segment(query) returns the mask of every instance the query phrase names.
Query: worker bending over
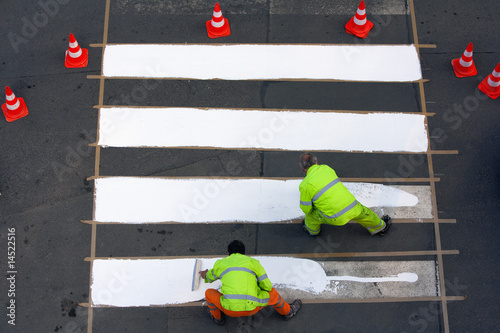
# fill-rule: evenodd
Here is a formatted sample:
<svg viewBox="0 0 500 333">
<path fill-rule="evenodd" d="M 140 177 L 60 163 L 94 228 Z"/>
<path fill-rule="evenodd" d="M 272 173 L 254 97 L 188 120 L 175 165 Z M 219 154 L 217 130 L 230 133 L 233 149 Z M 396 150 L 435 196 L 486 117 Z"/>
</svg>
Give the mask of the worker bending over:
<svg viewBox="0 0 500 333">
<path fill-rule="evenodd" d="M 207 289 L 205 293 L 207 304 L 209 308 L 211 317 L 218 324 L 222 326 L 225 322 L 224 314 L 230 317 L 252 316 L 268 305 L 273 306 L 279 314 L 281 314 L 285 320 L 291 319 L 300 310 L 302 302 L 298 298 L 289 305 L 273 287 L 263 267 L 258 260 L 245 255 L 245 246 L 240 240 L 234 240 L 228 246 L 228 250 L 229 256 L 216 261 L 213 268 L 209 270 L 201 271 L 200 276 L 204 279 L 206 283 L 211 283 L 219 279 L 222 281 L 221 292 L 214 289 Z"/>
<path fill-rule="evenodd" d="M 317 157 L 310 153 L 305 153 L 300 156 L 299 163 L 302 170 L 306 175 L 299 186 L 300 194 L 300 207 L 305 214 L 305 218 L 303 222 L 304 229 L 312 236 L 317 236 L 320 232 L 321 224 L 327 224 L 341 226 L 352 220 L 360 224 L 364 227 L 373 235 L 377 234 L 382 235 L 386 234 L 391 224 L 391 219 L 387 214 L 380 218 L 371 210 L 359 203 L 349 191 L 342 183 L 333 169 L 326 165 L 318 165 Z"/>
</svg>

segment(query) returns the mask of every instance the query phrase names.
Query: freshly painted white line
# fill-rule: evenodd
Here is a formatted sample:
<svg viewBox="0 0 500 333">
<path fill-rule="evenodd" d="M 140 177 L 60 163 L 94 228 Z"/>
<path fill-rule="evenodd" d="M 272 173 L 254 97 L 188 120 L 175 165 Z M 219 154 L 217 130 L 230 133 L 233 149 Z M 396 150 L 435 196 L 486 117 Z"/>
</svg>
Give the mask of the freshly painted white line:
<svg viewBox="0 0 500 333">
<path fill-rule="evenodd" d="M 95 221 L 102 222 L 137 223 L 160 222 L 202 223 L 215 222 L 255 222 L 260 223 L 280 221 L 288 221 L 302 217 L 303 214 L 299 207 L 299 192 L 298 187 L 301 180 L 239 179 L 205 179 L 201 178 L 191 179 L 140 178 L 128 177 L 108 177 L 95 179 Z M 419 201 L 417 197 L 399 189 L 381 184 L 361 183 L 344 183 L 363 205 L 370 207 L 390 207 L 413 206 Z"/>
<path fill-rule="evenodd" d="M 207 80 L 211 79 L 234 80 L 328 80 L 405 82 L 418 80 L 422 78 L 419 60 L 415 45 L 349 45 L 237 44 L 214 45 L 206 44 L 119 44 L 121 45 L 106 45 L 103 60 L 103 75 L 107 77 L 131 77 L 176 78 Z"/>
<path fill-rule="evenodd" d="M 431 190 L 430 186 L 426 185 L 413 186 L 409 185 L 397 185 L 396 188 L 411 194 L 418 198 L 418 202 L 415 206 L 397 207 L 373 207 L 372 209 L 377 215 L 381 216 L 387 214 L 393 218 L 402 219 L 429 219 L 433 218 L 432 200 Z"/>
<path fill-rule="evenodd" d="M 384 282 L 416 282 L 418 279 L 418 275 L 414 273 L 404 272 L 405 273 L 400 273 L 395 276 L 383 277 L 366 277 L 344 276 L 327 276 L 327 279 L 331 281 L 351 281 L 367 283 Z"/>
<path fill-rule="evenodd" d="M 94 260 L 92 275 L 92 305 L 107 305 L 123 307 L 130 306 L 143 306 L 184 303 L 203 299 L 205 290 L 209 288 L 220 288 L 220 280 L 210 284 L 201 282 L 198 290 L 191 290 L 195 259 L 147 260 Z M 281 257 L 256 257 L 264 267 L 269 277 L 273 283 L 290 288 L 316 293 L 322 292 L 326 287 L 328 282 L 324 271 L 318 263 L 312 260 Z M 202 270 L 212 268 L 217 258 L 202 259 Z M 307 271 L 301 270 L 300 278 L 295 278 L 295 274 L 292 268 L 300 269 L 307 266 Z"/>
<path fill-rule="evenodd" d="M 240 148 L 290 150 L 334 150 L 349 151 L 426 152 L 428 145 L 427 133 L 424 115 L 398 113 L 373 113 L 367 114 L 328 112 L 243 110 L 239 109 L 159 108 L 100 108 L 99 144 L 103 146 L 124 147 L 187 147 Z"/>
<path fill-rule="evenodd" d="M 363 262 L 320 262 L 306 259 L 283 257 L 254 257 L 260 261 L 273 285 L 286 299 L 302 298 L 316 298 L 320 299 L 427 296 L 438 296 L 435 262 L 429 261 Z M 94 260 L 92 267 L 91 297 L 92 306 L 111 306 L 120 307 L 177 304 L 200 300 L 204 298 L 205 291 L 209 288 L 219 289 L 221 285 L 220 281 L 209 283 L 200 282 L 199 289 L 191 291 L 195 259 L 124 259 Z M 396 270 L 411 270 L 419 277 L 418 281 L 403 278 L 397 281 L 386 281 L 378 280 L 373 282 L 348 280 L 344 281 L 335 281 L 326 275 L 332 266 L 341 274 L 351 275 L 366 271 L 362 276 L 391 275 Z M 218 258 L 202 259 L 201 270 L 210 269 Z"/>
<path fill-rule="evenodd" d="M 301 290 L 281 288 L 280 292 L 286 299 L 303 298 L 318 298 L 322 299 L 341 298 L 370 298 L 393 297 L 415 297 L 440 296 L 437 268 L 435 260 L 401 261 L 376 261 L 324 261 L 320 263 L 325 271 L 329 283 L 324 291 L 319 294 L 315 294 Z M 321 251 L 331 251 L 343 245 L 330 242 L 321 242 Z M 391 281 L 382 281 L 381 277 L 390 277 Z M 307 269 L 303 268 L 296 275 Z M 400 272 L 413 272 L 406 274 Z M 396 278 L 400 273 L 400 279 Z M 345 277 L 341 281 L 339 277 Z"/>
</svg>

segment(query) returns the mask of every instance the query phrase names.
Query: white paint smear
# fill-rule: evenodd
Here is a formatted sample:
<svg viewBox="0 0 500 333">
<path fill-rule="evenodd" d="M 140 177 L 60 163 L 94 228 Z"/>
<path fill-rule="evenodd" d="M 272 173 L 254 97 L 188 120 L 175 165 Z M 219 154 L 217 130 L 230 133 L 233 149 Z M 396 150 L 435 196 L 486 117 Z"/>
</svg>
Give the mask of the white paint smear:
<svg viewBox="0 0 500 333">
<path fill-rule="evenodd" d="M 395 276 L 383 277 L 365 277 L 343 276 L 328 276 L 327 279 L 333 281 L 350 281 L 367 283 L 382 282 L 416 282 L 418 279 L 418 275 L 414 273 L 403 272 L 405 273 L 400 273 Z"/>
<path fill-rule="evenodd" d="M 139 77 L 166 78 L 244 80 L 294 80 L 298 79 L 311 80 L 384 81 L 397 82 L 420 80 L 422 76 L 417 52 L 414 45 L 322 45 L 264 44 L 226 44 L 222 45 L 196 44 L 170 44 L 164 45 L 148 44 L 105 45 L 103 64 L 103 75 L 107 77 Z"/>
<path fill-rule="evenodd" d="M 95 179 L 95 220 L 99 222 L 110 222 L 131 223 L 164 222 L 198 223 L 209 222 L 265 222 L 288 221 L 304 216 L 299 206 L 300 193 L 298 187 L 302 179 L 284 180 L 260 179 L 211 179 L 203 178 L 181 179 L 119 177 L 108 177 Z M 419 202 L 417 197 L 399 189 L 381 184 L 361 183 L 344 183 L 363 205 L 370 207 L 385 207 L 414 206 Z"/>
<path fill-rule="evenodd" d="M 220 289 L 221 284 L 219 280 L 211 284 L 201 281 L 198 290 L 191 290 L 195 259 L 153 259 L 123 260 L 111 259 L 107 260 L 94 260 L 92 268 L 92 306 L 113 306 L 120 307 L 177 304 L 190 302 L 204 299 L 205 291 L 209 288 Z M 327 277 L 325 271 L 318 262 L 306 259 L 283 257 L 257 257 L 275 288 L 283 288 L 304 291 L 317 295 L 330 288 L 330 282 L 335 277 Z M 218 258 L 201 259 L 202 265 L 201 270 L 210 269 Z M 389 280 L 376 280 L 376 282 L 397 281 L 393 278 Z M 410 281 L 404 275 L 399 281 Z M 350 281 L 355 281 L 356 277 L 351 277 Z M 417 275 L 412 273 L 402 273 L 407 274 Z"/>
<path fill-rule="evenodd" d="M 225 109 L 167 108 L 100 108 L 99 139 L 98 144 L 102 146 L 125 147 L 194 147 L 239 148 L 291 150 L 329 150 L 352 151 L 427 152 L 428 142 L 424 115 L 396 113 L 374 113 L 366 114 L 352 113 L 289 111 L 269 111 Z"/>
<path fill-rule="evenodd" d="M 92 278 L 92 299 L 93 305 L 107 305 L 123 307 L 130 306 L 141 306 L 175 304 L 201 300 L 204 296 L 205 290 L 209 288 L 219 289 L 221 284 L 219 280 L 210 284 L 201 282 L 198 290 L 191 291 L 195 259 L 147 260 L 112 260 L 95 260 L 93 265 Z M 328 283 L 325 272 L 317 262 L 311 260 L 282 257 L 254 257 L 261 262 L 273 284 L 284 286 L 288 288 L 318 293 L 324 290 Z M 201 270 L 210 269 L 218 258 L 202 259 L 202 266 Z"/>
</svg>

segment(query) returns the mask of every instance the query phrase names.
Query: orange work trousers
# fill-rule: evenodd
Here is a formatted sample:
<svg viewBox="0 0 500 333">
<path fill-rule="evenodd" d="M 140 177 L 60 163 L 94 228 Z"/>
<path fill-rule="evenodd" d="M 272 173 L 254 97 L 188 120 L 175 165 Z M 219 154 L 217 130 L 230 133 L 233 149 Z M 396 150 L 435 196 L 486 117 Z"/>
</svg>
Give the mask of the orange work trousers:
<svg viewBox="0 0 500 333">
<path fill-rule="evenodd" d="M 251 311 L 233 311 L 223 308 L 220 302 L 222 295 L 218 290 L 212 289 L 207 289 L 205 293 L 207 304 L 210 311 L 214 318 L 219 319 L 221 318 L 221 311 L 225 313 L 228 317 L 234 317 L 251 316 L 255 314 L 259 311 L 265 307 L 257 307 Z M 278 313 L 282 315 L 286 315 L 290 313 L 290 306 L 273 287 L 269 293 L 269 297 L 270 296 L 268 305 L 274 307 Z"/>
</svg>

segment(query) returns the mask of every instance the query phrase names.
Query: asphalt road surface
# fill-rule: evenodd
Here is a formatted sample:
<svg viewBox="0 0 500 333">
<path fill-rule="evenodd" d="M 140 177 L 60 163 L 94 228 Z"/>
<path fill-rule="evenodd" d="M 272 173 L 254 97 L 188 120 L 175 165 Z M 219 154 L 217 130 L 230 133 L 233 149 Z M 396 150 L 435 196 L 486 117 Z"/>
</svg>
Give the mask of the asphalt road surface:
<svg viewBox="0 0 500 333">
<path fill-rule="evenodd" d="M 5 277 L 0 283 L 2 313 L 0 332 L 345 332 L 497 332 L 500 322 L 498 315 L 499 280 L 498 258 L 500 227 L 495 217 L 499 206 L 499 141 L 500 102 L 486 97 L 476 87 L 500 62 L 499 20 L 500 2 L 492 0 L 451 2 L 396 0 L 367 1 L 367 16 L 375 25 L 366 40 L 345 33 L 344 25 L 356 11 L 359 1 L 283 0 L 220 1 L 222 11 L 231 26 L 231 35 L 216 40 L 207 38 L 205 22 L 210 19 L 214 4 L 208 1 L 112 0 L 57 0 L 23 1 L 5 0 L 0 3 L 0 82 L 26 101 L 29 115 L 10 123 L 0 116 L 0 264 Z M 363 178 L 394 185 L 430 185 L 432 192 L 434 218 L 424 222 L 395 223 L 387 237 L 371 237 L 359 226 L 351 223 L 341 228 L 324 227 L 318 240 L 305 235 L 299 224 L 151 224 L 113 225 L 92 223 L 94 207 L 94 176 L 174 176 L 302 177 L 296 161 L 301 152 L 207 149 L 117 148 L 95 147 L 99 110 L 96 105 L 201 107 L 412 112 L 427 113 L 430 150 L 424 154 L 324 152 L 317 153 L 321 163 L 330 164 L 342 178 Z M 315 253 L 379 253 L 364 257 L 344 258 L 339 255 L 313 260 L 345 260 L 374 261 L 435 260 L 442 296 L 429 299 L 404 298 L 388 301 L 306 302 L 297 317 L 285 323 L 270 307 L 250 318 L 231 318 L 220 328 L 208 318 L 207 308 L 199 305 L 162 307 L 89 308 L 92 258 L 225 255 L 227 243 L 234 239 L 244 240 L 249 255 Z M 277 43 L 330 44 L 415 44 L 419 50 L 423 80 L 407 83 L 286 81 L 261 81 L 105 79 L 101 77 L 103 45 L 111 43 Z M 70 70 L 63 65 L 69 33 L 74 33 L 78 43 L 89 51 L 88 67 Z M 479 75 L 457 79 L 449 62 L 462 54 L 469 42 L 474 42 L 474 59 Z M 314 126 L 305 128 L 296 136 L 314 136 Z"/>
</svg>

